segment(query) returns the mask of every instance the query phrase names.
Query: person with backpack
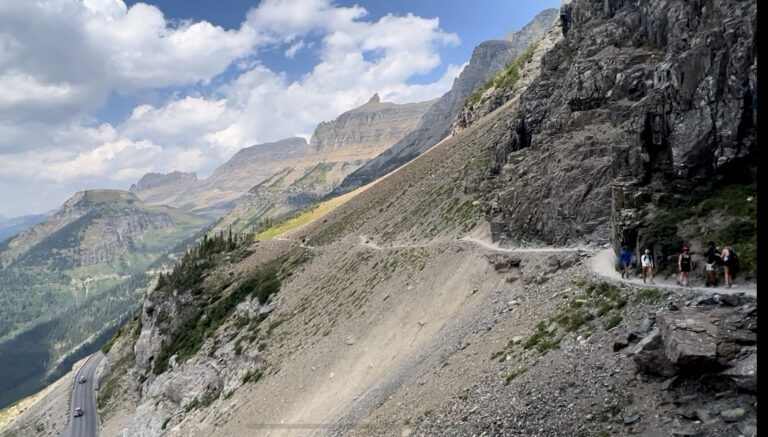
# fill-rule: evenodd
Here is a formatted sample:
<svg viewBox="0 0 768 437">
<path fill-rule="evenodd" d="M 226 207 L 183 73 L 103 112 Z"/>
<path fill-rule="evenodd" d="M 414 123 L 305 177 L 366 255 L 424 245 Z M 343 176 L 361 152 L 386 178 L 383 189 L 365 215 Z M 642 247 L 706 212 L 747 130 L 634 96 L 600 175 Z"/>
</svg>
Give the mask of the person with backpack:
<svg viewBox="0 0 768 437">
<path fill-rule="evenodd" d="M 688 246 L 682 246 L 682 253 L 678 259 L 678 264 L 679 270 L 681 274 L 680 279 L 680 286 L 689 286 L 690 272 L 692 268 L 692 260 L 688 250 Z"/>
<path fill-rule="evenodd" d="M 738 261 L 736 254 L 730 246 L 725 246 L 722 252 L 722 257 L 724 268 L 725 276 L 726 288 L 731 288 L 732 284 L 733 277 L 734 271 L 737 267 Z"/>
<path fill-rule="evenodd" d="M 628 246 L 624 246 L 621 251 L 619 260 L 622 271 L 622 278 L 630 279 L 629 271 L 629 267 L 632 261 L 633 256 Z"/>
<path fill-rule="evenodd" d="M 708 244 L 708 251 L 704 254 L 706 258 L 705 273 L 706 275 L 705 280 L 705 284 L 707 287 L 717 285 L 717 280 L 715 270 L 715 266 L 718 262 L 721 255 L 720 251 L 716 247 L 714 242 L 710 241 Z"/>
<path fill-rule="evenodd" d="M 649 249 L 645 249 L 644 253 L 641 257 L 641 261 L 643 277 L 643 282 L 646 283 L 646 276 L 648 276 L 651 283 L 654 283 L 653 278 L 653 272 L 654 264 L 653 257 Z"/>
</svg>

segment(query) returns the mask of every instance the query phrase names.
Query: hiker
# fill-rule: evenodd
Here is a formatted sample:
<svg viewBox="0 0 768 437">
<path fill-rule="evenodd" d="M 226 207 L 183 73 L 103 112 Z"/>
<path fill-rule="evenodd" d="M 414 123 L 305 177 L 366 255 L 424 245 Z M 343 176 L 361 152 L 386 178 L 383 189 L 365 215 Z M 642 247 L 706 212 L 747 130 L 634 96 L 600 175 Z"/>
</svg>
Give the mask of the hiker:
<svg viewBox="0 0 768 437">
<path fill-rule="evenodd" d="M 682 246 L 682 253 L 678 259 L 678 264 L 679 270 L 681 274 L 680 279 L 680 286 L 689 286 L 689 278 L 692 265 L 692 261 L 687 246 Z"/>
<path fill-rule="evenodd" d="M 622 278 L 630 279 L 629 272 L 629 266 L 632 261 L 633 255 L 628 246 L 624 246 L 620 255 L 620 264 L 622 271 Z"/>
<path fill-rule="evenodd" d="M 715 266 L 718 262 L 719 258 L 721 255 L 720 251 L 716 247 L 714 241 L 708 241 L 708 251 L 704 254 L 706 258 L 705 272 L 706 276 L 705 281 L 705 285 L 708 287 L 717 285 L 717 280 L 715 272 Z"/>
<path fill-rule="evenodd" d="M 731 288 L 732 284 L 732 275 L 735 264 L 733 249 L 729 246 L 724 246 L 721 257 L 723 262 L 724 268 L 726 288 Z"/>
<path fill-rule="evenodd" d="M 643 278 L 643 282 L 646 283 L 646 276 L 648 276 L 651 283 L 654 283 L 653 278 L 653 269 L 654 265 L 653 258 L 649 249 L 645 249 L 644 253 L 641 257 L 641 261 Z"/>
</svg>

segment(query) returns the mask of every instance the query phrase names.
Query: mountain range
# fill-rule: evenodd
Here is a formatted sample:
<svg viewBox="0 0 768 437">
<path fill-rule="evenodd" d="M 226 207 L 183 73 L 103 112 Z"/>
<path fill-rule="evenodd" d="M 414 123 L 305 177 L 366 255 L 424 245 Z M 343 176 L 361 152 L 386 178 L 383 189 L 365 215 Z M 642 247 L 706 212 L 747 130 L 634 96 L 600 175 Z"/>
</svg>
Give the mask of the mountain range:
<svg viewBox="0 0 768 437">
<path fill-rule="evenodd" d="M 27 361 L 40 354 L 48 371 L 102 343 L 105 356 L 95 371 L 100 432 L 106 435 L 252 435 L 269 429 L 274 435 L 624 435 L 756 435 L 757 310 L 754 282 L 757 272 L 756 3 L 742 0 L 696 3 L 682 0 L 638 2 L 574 0 L 540 14 L 525 28 L 479 46 L 449 92 L 435 101 L 396 106 L 374 95 L 369 102 L 317 127 L 310 140 L 295 138 L 245 148 L 204 180 L 191 173 L 147 174 L 128 191 L 95 190 L 78 193 L 49 218 L 0 244 L 0 297 L 8 307 L 0 362 L 29 381 L 6 398 L 18 398 L 39 380 L 40 369 L 20 370 L 4 357 Z M 735 289 L 706 290 L 703 251 L 708 240 L 735 247 L 741 258 L 739 282 Z M 11 436 L 51 433 L 55 419 L 41 419 L 42 406 L 67 410 L 67 396 L 50 394 L 35 402 L 4 429 Z M 618 276 L 613 263 L 621 246 L 653 254 L 656 282 Z M 692 249 L 695 267 L 691 287 L 677 285 L 676 261 L 684 244 Z M 63 323 L 88 305 L 104 306 L 104 315 L 67 328 L 79 336 L 61 337 Z M 40 326 L 47 330 L 30 354 L 20 346 Z M 37 299 L 28 305 L 17 291 Z M 62 378 L 51 387 L 72 384 Z"/>
</svg>

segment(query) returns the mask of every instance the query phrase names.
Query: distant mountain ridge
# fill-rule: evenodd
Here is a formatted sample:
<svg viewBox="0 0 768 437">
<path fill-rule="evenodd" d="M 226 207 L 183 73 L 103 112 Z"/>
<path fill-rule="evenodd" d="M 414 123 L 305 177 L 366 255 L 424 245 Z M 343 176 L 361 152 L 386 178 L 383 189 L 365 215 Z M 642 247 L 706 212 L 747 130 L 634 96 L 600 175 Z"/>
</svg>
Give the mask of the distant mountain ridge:
<svg viewBox="0 0 768 437">
<path fill-rule="evenodd" d="M 4 218 L 0 223 L 0 242 L 5 240 L 17 234 L 22 230 L 44 221 L 48 219 L 49 214 L 36 214 L 32 215 L 29 215 L 12 218 Z"/>
<path fill-rule="evenodd" d="M 215 170 L 211 176 L 200 181 L 194 173 L 171 172 L 167 174 L 148 173 L 129 190 L 149 204 L 165 204 L 215 216 L 223 216 L 235 208 L 251 219 L 269 211 L 271 216 L 279 216 L 317 201 L 336 187 L 349 174 L 394 144 L 411 130 L 435 101 L 401 104 L 382 102 L 378 94 L 374 94 L 365 104 L 340 114 L 335 120 L 320 123 L 314 131 L 309 144 L 304 138 L 296 137 L 244 148 Z"/>
<path fill-rule="evenodd" d="M 381 101 L 378 94 L 374 94 L 367 103 L 343 113 L 332 121 L 319 123 L 310 140 L 308 152 L 304 158 L 289 165 L 254 186 L 239 199 L 234 209 L 219 222 L 219 230 L 231 226 L 236 230 L 242 230 L 258 224 L 261 218 L 279 218 L 317 202 L 339 185 L 345 177 L 394 144 L 411 130 L 435 101 L 401 104 Z"/>
<path fill-rule="evenodd" d="M 140 296 L 135 293 L 136 289 L 147 285 L 150 277 L 140 280 L 132 287 L 119 288 L 131 278 L 144 273 L 150 265 L 178 244 L 200 231 L 211 221 L 168 206 L 148 206 L 132 193 L 118 190 L 87 190 L 78 192 L 69 199 L 47 220 L 23 230 L 16 235 L 0 243 L 0 357 L 0 373 L 10 376 L 11 386 L 0 382 L 0 406 L 35 390 L 46 373 L 92 338 L 117 322 L 135 305 Z M 19 350 L 16 338 L 24 335 L 23 350 Z M 10 358 L 22 355 L 35 363 Z M 72 310 L 92 305 L 93 311 Z"/>
<path fill-rule="evenodd" d="M 348 176 L 332 194 L 333 196 L 343 194 L 372 181 L 388 173 L 417 156 L 450 134 L 453 122 L 464 101 L 477 87 L 525 50 L 528 46 L 547 32 L 558 17 L 559 11 L 553 8 L 540 12 L 525 26 L 520 31 L 508 33 L 506 39 L 485 41 L 474 49 L 469 63 L 454 81 L 452 88 L 432 105 L 412 131 L 391 147 L 362 167 Z"/>
<path fill-rule="evenodd" d="M 234 205 L 234 201 L 252 187 L 291 163 L 304 157 L 309 149 L 305 138 L 295 137 L 273 142 L 255 145 L 242 149 L 226 162 L 217 168 L 209 178 L 198 179 L 196 173 L 186 173 L 175 171 L 167 174 L 155 173 L 148 173 L 130 187 L 130 191 L 150 205 L 168 205 L 215 217 L 225 214 Z"/>
</svg>

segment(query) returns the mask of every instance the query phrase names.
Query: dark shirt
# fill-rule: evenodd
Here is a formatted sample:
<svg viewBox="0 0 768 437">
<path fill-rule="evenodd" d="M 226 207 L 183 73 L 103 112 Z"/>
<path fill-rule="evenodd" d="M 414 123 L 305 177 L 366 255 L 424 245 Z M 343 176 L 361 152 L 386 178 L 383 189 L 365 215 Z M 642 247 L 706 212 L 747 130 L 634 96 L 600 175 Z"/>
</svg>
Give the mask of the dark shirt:
<svg viewBox="0 0 768 437">
<path fill-rule="evenodd" d="M 630 251 L 622 251 L 620 255 L 620 263 L 624 264 L 628 264 L 631 262 L 632 256 L 632 252 Z"/>
<path fill-rule="evenodd" d="M 708 264 L 712 264 L 716 263 L 717 259 L 717 255 L 720 255 L 720 251 L 713 247 L 708 249 L 708 250 L 705 254 L 707 261 Z"/>
</svg>

